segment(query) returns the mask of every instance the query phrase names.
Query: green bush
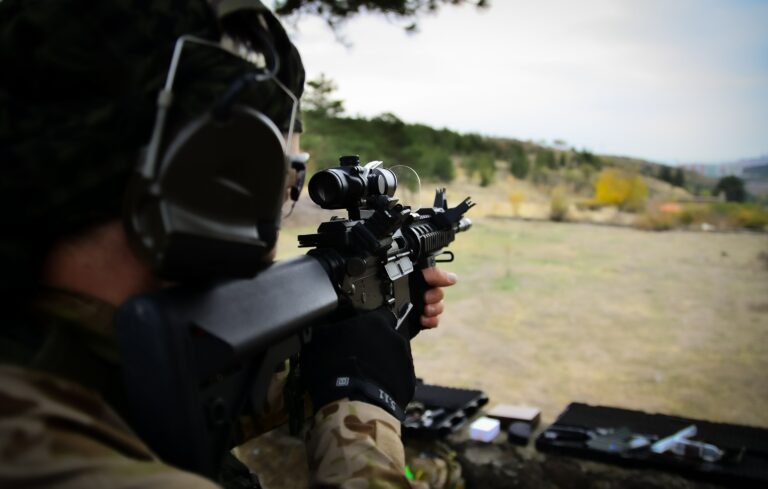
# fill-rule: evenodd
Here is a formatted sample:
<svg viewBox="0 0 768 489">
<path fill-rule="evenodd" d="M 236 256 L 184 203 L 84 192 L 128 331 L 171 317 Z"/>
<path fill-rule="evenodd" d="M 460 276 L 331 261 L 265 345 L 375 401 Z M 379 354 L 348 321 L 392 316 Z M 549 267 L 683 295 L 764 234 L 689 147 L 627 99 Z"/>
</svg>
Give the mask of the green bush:
<svg viewBox="0 0 768 489">
<path fill-rule="evenodd" d="M 734 176 L 727 176 L 720 179 L 713 191 L 713 195 L 719 195 L 722 191 L 725 195 L 725 197 L 728 202 L 743 202 L 746 200 L 747 194 L 745 189 L 744 182 L 741 178 Z"/>
<path fill-rule="evenodd" d="M 550 207 L 550 220 L 558 222 L 564 221 L 568 218 L 569 205 L 566 190 L 563 186 L 558 186 L 551 192 Z"/>
<path fill-rule="evenodd" d="M 693 224 L 697 221 L 697 213 L 690 210 L 683 210 L 678 217 L 679 223 L 684 226 L 689 226 Z"/>
<path fill-rule="evenodd" d="M 651 211 L 639 216 L 635 221 L 634 226 L 640 229 L 650 231 L 661 231 L 670 230 L 679 227 L 678 214 L 660 212 L 658 211 Z"/>
<path fill-rule="evenodd" d="M 557 162 L 555 152 L 549 149 L 544 148 L 540 148 L 536 153 L 535 162 L 535 166 L 539 169 L 553 169 L 557 167 Z"/>
<path fill-rule="evenodd" d="M 463 158 L 462 159 L 462 163 L 468 174 L 473 176 L 477 175 L 480 181 L 480 185 L 484 187 L 490 185 L 495 179 L 496 168 L 495 167 L 495 161 L 493 155 L 489 153 L 475 153 Z"/>
<path fill-rule="evenodd" d="M 601 158 L 586 150 L 580 151 L 574 151 L 572 160 L 574 161 L 576 165 L 585 165 L 597 170 L 601 169 L 603 165 Z"/>
<path fill-rule="evenodd" d="M 520 143 L 514 142 L 509 147 L 510 170 L 511 174 L 517 178 L 522 179 L 526 178 L 530 169 L 530 164 L 524 148 Z"/>
<path fill-rule="evenodd" d="M 664 213 L 657 211 L 650 212 L 640 217 L 636 222 L 637 226 L 644 229 L 670 229 L 676 227 L 683 227 L 698 226 L 706 223 L 720 230 L 735 230 L 739 229 L 768 230 L 768 209 L 756 204 L 722 203 L 712 204 L 685 204 L 678 213 Z"/>
<path fill-rule="evenodd" d="M 736 215 L 736 220 L 740 225 L 742 227 L 755 230 L 765 230 L 768 226 L 768 211 L 754 206 L 745 206 L 738 211 Z"/>
</svg>

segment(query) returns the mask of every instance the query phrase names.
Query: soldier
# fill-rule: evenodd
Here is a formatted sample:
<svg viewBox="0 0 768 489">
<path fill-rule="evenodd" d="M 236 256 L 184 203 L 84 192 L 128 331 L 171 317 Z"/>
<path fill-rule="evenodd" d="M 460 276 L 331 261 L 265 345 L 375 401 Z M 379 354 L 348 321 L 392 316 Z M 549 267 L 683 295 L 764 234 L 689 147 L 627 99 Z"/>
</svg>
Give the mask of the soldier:
<svg viewBox="0 0 768 489">
<path fill-rule="evenodd" d="M 1 188 L 4 236 L 1 249 L 3 324 L 0 340 L 0 487 L 215 487 L 211 481 L 164 464 L 133 432 L 122 416 L 126 401 L 120 383 L 120 365 L 113 322 L 114 309 L 129 296 L 164 286 L 156 268 L 138 249 L 125 192 L 142 148 L 152 141 L 157 95 L 168 71 L 177 73 L 173 107 L 164 126 L 179 133 L 235 87 L 238 102 L 264 113 L 288 139 L 288 151 L 298 152 L 299 121 L 294 122 L 294 100 L 303 92 L 304 71 L 298 53 L 273 15 L 257 0 L 105 2 L 3 0 L 0 4 L 0 135 L 0 158 L 5 173 Z M 398 420 L 388 412 L 388 403 L 359 392 L 339 394 L 328 382 L 350 369 L 362 380 L 387 391 L 390 401 L 402 408 L 413 396 L 413 366 L 408 343 L 392 330 L 392 315 L 376 312 L 335 325 L 318 335 L 303 360 L 310 379 L 309 388 L 317 414 L 307 442 L 313 485 L 327 487 L 408 487 Z M 426 281 L 434 288 L 427 291 L 421 325 L 434 328 L 442 309 L 440 287 L 455 283 L 455 277 L 434 269 L 425 271 Z M 207 48 L 193 52 L 169 70 L 175 41 L 189 34 L 207 41 Z M 253 485 L 247 473 L 235 465 L 221 482 L 241 487 Z M 257 66 L 267 82 L 238 86 L 235 82 Z M 257 257 L 265 263 L 272 259 L 271 245 Z M 283 195 L 284 189 L 273 185 L 261 193 Z M 275 238 L 266 225 L 262 234 L 272 246 Z"/>
</svg>

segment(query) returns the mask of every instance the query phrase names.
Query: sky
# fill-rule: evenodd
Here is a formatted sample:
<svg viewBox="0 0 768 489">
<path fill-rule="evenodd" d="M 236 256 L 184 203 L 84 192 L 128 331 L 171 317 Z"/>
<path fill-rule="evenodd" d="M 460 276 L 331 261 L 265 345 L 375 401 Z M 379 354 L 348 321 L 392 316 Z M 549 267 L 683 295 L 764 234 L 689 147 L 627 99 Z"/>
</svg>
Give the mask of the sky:
<svg viewBox="0 0 768 489">
<path fill-rule="evenodd" d="M 335 81 L 349 115 L 373 116 L 390 111 L 405 121 L 488 135 L 549 142 L 559 138 L 571 146 L 606 154 L 633 156 L 671 164 L 727 161 L 768 154 L 768 0 L 737 0 L 540 0 L 536 1 L 492 0 L 490 9 L 480 11 L 472 7 L 444 7 L 436 14 L 421 17 L 418 34 L 406 34 L 402 24 L 382 16 L 362 15 L 347 22 L 339 32 L 350 46 L 345 46 L 320 18 L 302 17 L 289 30 L 303 57 L 309 80 L 323 73 Z"/>
</svg>

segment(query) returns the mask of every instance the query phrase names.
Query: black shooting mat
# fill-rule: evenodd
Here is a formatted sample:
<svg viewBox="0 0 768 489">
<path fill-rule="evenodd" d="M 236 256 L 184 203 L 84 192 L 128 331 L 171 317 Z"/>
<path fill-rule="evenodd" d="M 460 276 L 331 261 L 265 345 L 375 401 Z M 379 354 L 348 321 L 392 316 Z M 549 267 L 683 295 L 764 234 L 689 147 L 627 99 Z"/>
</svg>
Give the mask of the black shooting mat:
<svg viewBox="0 0 768 489">
<path fill-rule="evenodd" d="M 539 451 L 555 452 L 608 462 L 617 462 L 628 465 L 654 467 L 685 474 L 694 477 L 735 487 L 768 487 L 768 429 L 715 422 L 601 406 L 594 406 L 572 402 L 549 428 L 536 439 L 536 446 Z M 697 435 L 691 438 L 715 445 L 726 452 L 719 462 L 708 462 L 683 458 L 670 454 L 656 454 L 645 448 L 612 452 L 593 448 L 598 445 L 576 436 L 559 439 L 547 439 L 547 431 L 560 428 L 570 430 L 576 435 L 580 431 L 594 431 L 598 429 L 612 429 L 616 432 L 656 436 L 662 439 L 692 425 L 697 426 Z"/>
</svg>

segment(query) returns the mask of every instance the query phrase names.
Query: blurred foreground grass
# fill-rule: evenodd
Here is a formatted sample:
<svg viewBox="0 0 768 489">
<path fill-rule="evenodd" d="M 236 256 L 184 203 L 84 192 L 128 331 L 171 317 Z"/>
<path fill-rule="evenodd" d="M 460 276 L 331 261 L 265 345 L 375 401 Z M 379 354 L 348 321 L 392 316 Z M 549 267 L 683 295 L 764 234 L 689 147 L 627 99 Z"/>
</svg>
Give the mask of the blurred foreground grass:
<svg viewBox="0 0 768 489">
<path fill-rule="evenodd" d="M 422 333 L 412 342 L 417 373 L 429 383 L 480 388 L 488 392 L 492 403 L 518 403 L 539 406 L 549 422 L 572 400 L 723 421 L 768 426 L 768 295 L 768 240 L 765 235 L 696 233 L 676 231 L 659 234 L 624 228 L 482 218 L 451 247 L 458 259 L 444 267 L 459 274 L 459 284 L 447 291 L 446 311 L 439 329 Z M 313 231 L 314 226 L 282 230 L 280 257 L 302 253 L 295 247 L 296 235 Z"/>
</svg>

